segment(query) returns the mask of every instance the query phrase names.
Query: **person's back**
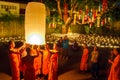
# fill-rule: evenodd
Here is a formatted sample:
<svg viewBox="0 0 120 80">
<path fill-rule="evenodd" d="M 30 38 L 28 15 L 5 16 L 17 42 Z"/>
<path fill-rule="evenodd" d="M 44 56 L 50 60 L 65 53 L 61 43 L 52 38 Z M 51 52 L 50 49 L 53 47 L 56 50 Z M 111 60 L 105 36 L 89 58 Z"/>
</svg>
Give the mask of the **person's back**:
<svg viewBox="0 0 120 80">
<path fill-rule="evenodd" d="M 58 74 L 57 76 L 58 66 L 58 48 L 56 44 L 53 45 L 53 50 L 51 50 L 51 54 L 49 67 L 49 71 L 48 80 L 58 80 Z"/>
<path fill-rule="evenodd" d="M 48 44 L 45 44 L 44 47 L 44 49 L 39 51 L 43 52 L 43 56 L 42 65 L 42 72 L 44 79 L 47 79 L 48 77 L 49 70 L 48 66 L 49 68 L 50 57 L 50 53 Z"/>
<path fill-rule="evenodd" d="M 26 50 L 27 52 L 27 56 L 23 57 L 22 60 L 22 69 L 24 76 L 24 80 L 35 80 L 36 78 L 34 66 L 34 61 L 35 57 L 39 56 L 38 55 L 38 53 L 36 56 L 32 56 L 30 55 L 34 53 L 32 52 L 31 48 L 27 48 Z"/>
</svg>

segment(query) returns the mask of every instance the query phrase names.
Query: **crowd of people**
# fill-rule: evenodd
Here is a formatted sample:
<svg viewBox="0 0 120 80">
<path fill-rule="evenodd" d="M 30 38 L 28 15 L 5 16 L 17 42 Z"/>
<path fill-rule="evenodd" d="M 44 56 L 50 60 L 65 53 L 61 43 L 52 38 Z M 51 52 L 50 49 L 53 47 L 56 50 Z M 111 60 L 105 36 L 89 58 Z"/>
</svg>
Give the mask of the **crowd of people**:
<svg viewBox="0 0 120 80">
<path fill-rule="evenodd" d="M 46 44 L 44 45 L 44 49 L 41 49 L 39 46 L 35 45 L 26 44 L 24 43 L 21 47 L 17 48 L 15 48 L 15 43 L 12 39 L 9 43 L 9 53 L 10 63 L 12 75 L 12 80 L 21 80 L 20 77 L 20 72 L 22 73 L 24 80 L 37 80 L 35 79 L 42 80 L 58 80 L 57 74 L 58 66 L 58 49 L 56 44 L 53 45 L 53 49 L 50 49 L 48 44 Z M 23 55 L 25 56 L 22 56 Z"/>
<path fill-rule="evenodd" d="M 88 56 L 92 56 L 91 57 L 90 59 L 91 65 L 91 74 L 94 79 L 95 79 L 99 77 L 99 73 L 100 69 L 99 68 L 99 64 L 100 60 L 99 55 L 98 47 L 96 46 L 93 47 L 93 52 L 92 50 L 91 55 L 88 54 L 90 54 L 89 51 L 89 50 L 86 44 L 84 44 L 83 47 L 83 51 L 81 60 L 80 65 L 80 71 L 86 72 L 88 68 L 87 66 L 88 64 Z M 118 48 L 112 48 L 114 49 L 110 51 L 110 57 L 108 59 L 107 76 L 107 80 L 120 80 L 120 75 L 119 77 L 120 73 L 120 49 Z"/>
<path fill-rule="evenodd" d="M 67 35 L 69 39 L 69 44 L 72 44 L 74 40 L 76 40 L 78 44 L 79 45 L 83 45 L 81 44 L 85 43 L 89 46 L 92 46 L 97 45 L 99 47 L 113 47 L 111 48 L 115 47 L 119 47 L 120 45 L 120 37 L 118 36 L 112 36 L 108 35 L 110 36 L 106 35 L 106 36 L 94 34 L 77 34 L 73 33 L 75 34 L 63 34 L 65 35 L 61 34 L 56 34 L 46 35 L 46 40 L 49 42 L 54 42 L 60 38 L 58 37 L 65 37 L 63 36 Z"/>
<path fill-rule="evenodd" d="M 9 43 L 9 51 L 10 49 L 9 55 L 11 66 L 12 76 L 12 80 L 20 80 L 20 71 L 23 75 L 24 80 L 37 80 L 35 79 L 42 80 L 58 80 L 58 70 L 59 62 L 61 63 L 60 66 L 64 64 L 65 64 L 66 61 L 69 60 L 69 47 L 72 35 L 71 37 L 65 35 L 61 37 L 60 36 L 59 39 L 55 39 L 59 37 L 57 36 L 52 37 L 50 38 L 54 40 L 53 47 L 54 48 L 50 49 L 48 44 L 46 43 L 44 46 L 44 48 L 39 47 L 41 46 L 27 44 L 23 43 L 23 44 L 21 47 L 17 48 L 15 48 L 15 43 L 12 39 Z M 88 35 L 83 35 L 79 35 L 73 39 L 75 40 L 73 41 L 72 39 L 72 50 L 79 50 L 79 41 L 85 40 L 85 42 L 81 42 L 83 49 L 81 52 L 82 52 L 82 56 L 80 61 L 79 70 L 82 72 L 87 72 L 88 70 L 88 59 L 90 55 L 91 69 L 91 74 L 93 78 L 98 78 L 99 76 L 99 53 L 98 46 L 94 44 L 94 46 L 92 52 L 90 53 L 88 46 L 89 45 L 87 42 L 88 41 L 94 36 L 93 34 L 90 38 L 90 34 L 88 39 L 87 37 L 87 40 L 83 39 L 87 36 L 88 38 Z M 120 76 L 119 78 L 120 72 L 120 53 L 118 49 L 114 47 L 112 51 L 110 51 L 111 55 L 109 59 L 108 60 L 109 65 L 107 66 L 109 67 L 107 71 L 108 71 L 108 80 L 120 80 Z M 76 39 L 75 38 L 79 37 L 80 38 Z M 96 39 L 98 37 L 97 35 Z M 116 38 L 115 39 L 116 41 Z"/>
<path fill-rule="evenodd" d="M 83 42 L 81 42 L 82 47 L 83 47 L 81 60 L 80 61 L 80 71 L 83 72 L 87 72 L 88 70 L 88 58 L 90 58 L 90 62 L 91 64 L 90 69 L 92 77 L 96 79 L 97 78 L 99 77 L 100 66 L 99 62 L 100 64 L 100 53 L 98 49 L 98 46 L 95 44 L 94 43 L 93 50 L 91 52 L 89 51 L 88 44 L 86 44 L 90 37 L 86 38 L 88 39 L 84 41 L 85 35 L 81 35 L 81 41 L 83 38 Z M 109 52 L 110 54 L 110 58 L 108 58 L 108 64 L 110 64 L 108 69 L 107 70 L 108 80 L 120 80 L 120 76 L 119 78 L 120 72 L 120 56 L 119 47 L 115 47 L 115 49 L 113 46 L 113 50 Z M 64 37 L 60 37 L 59 40 L 55 41 L 58 43 L 59 52 L 62 52 L 58 55 L 60 55 L 60 59 L 61 61 L 59 62 L 66 61 L 68 58 L 69 60 L 69 54 L 68 50 L 69 46 L 68 48 L 70 41 L 70 39 L 65 35 Z M 76 41 L 79 41 L 80 35 L 79 38 L 74 40 L 73 42 L 72 40 L 72 47 L 71 45 L 72 50 L 78 50 L 79 47 L 78 46 L 79 42 Z M 114 38 L 114 40 L 112 39 L 111 41 L 117 40 L 119 40 Z M 57 38 L 57 36 L 53 37 L 56 38 Z M 99 37 L 101 36 L 98 36 L 95 38 Z M 67 56 L 66 54 L 67 52 Z M 104 38 L 105 40 L 105 37 Z"/>
</svg>

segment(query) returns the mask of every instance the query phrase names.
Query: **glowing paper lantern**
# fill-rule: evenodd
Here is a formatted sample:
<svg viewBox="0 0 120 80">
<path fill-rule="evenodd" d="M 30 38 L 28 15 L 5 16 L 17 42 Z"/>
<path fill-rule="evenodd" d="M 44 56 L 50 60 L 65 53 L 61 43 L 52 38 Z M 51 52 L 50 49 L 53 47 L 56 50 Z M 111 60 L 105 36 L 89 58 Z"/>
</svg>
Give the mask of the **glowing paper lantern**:
<svg viewBox="0 0 120 80">
<path fill-rule="evenodd" d="M 26 7 L 25 18 L 25 37 L 26 43 L 40 45 L 45 44 L 45 32 L 46 34 L 45 29 L 46 21 L 45 23 L 46 19 L 46 14 L 45 5 L 41 3 L 37 2 L 29 2 Z"/>
</svg>

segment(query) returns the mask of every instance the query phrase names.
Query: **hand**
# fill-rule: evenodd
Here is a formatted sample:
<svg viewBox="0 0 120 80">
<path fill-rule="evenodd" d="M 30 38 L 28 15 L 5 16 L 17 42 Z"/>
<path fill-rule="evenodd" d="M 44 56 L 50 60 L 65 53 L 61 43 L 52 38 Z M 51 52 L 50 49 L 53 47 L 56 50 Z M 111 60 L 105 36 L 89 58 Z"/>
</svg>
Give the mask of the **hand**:
<svg viewBox="0 0 120 80">
<path fill-rule="evenodd" d="M 22 47 L 25 48 L 26 47 L 26 43 L 24 42 Z"/>
<path fill-rule="evenodd" d="M 39 45 L 37 49 L 39 52 L 41 50 Z"/>
<path fill-rule="evenodd" d="M 112 60 L 109 59 L 108 62 L 111 63 L 112 63 Z"/>
</svg>

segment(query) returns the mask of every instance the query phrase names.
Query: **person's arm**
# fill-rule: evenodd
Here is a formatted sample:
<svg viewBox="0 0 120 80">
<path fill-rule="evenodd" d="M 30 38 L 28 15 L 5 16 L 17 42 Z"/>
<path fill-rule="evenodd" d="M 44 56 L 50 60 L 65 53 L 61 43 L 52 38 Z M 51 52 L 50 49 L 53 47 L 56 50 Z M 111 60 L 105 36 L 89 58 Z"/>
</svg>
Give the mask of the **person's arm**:
<svg viewBox="0 0 120 80">
<path fill-rule="evenodd" d="M 12 48 L 11 47 L 10 52 L 15 53 L 19 53 L 19 49 Z"/>
<path fill-rule="evenodd" d="M 48 50 L 53 53 L 54 53 L 58 52 L 58 50 Z"/>
<path fill-rule="evenodd" d="M 113 64 L 113 61 L 109 59 L 108 62 L 112 64 Z"/>
<path fill-rule="evenodd" d="M 37 51 L 42 52 L 45 50 L 43 49 L 41 49 L 40 46 L 38 46 Z"/>
<path fill-rule="evenodd" d="M 24 42 L 23 45 L 21 47 L 17 48 L 20 52 L 21 49 L 23 49 L 27 46 L 26 45 Z"/>
<path fill-rule="evenodd" d="M 10 52 L 12 52 L 16 54 L 20 54 L 20 50 L 24 48 L 25 48 L 25 44 L 24 43 L 21 47 L 17 48 L 10 48 Z"/>
<path fill-rule="evenodd" d="M 36 56 L 37 58 L 40 54 L 40 52 L 36 49 L 37 54 Z"/>
</svg>

